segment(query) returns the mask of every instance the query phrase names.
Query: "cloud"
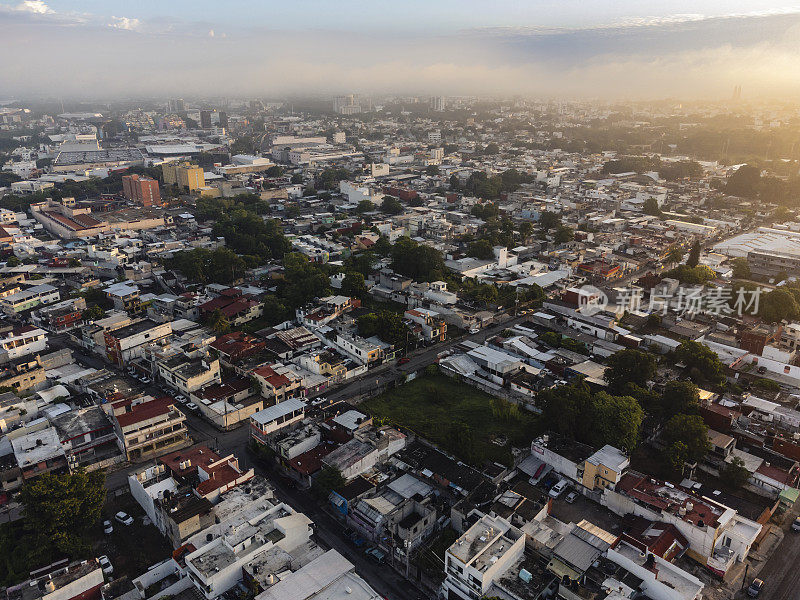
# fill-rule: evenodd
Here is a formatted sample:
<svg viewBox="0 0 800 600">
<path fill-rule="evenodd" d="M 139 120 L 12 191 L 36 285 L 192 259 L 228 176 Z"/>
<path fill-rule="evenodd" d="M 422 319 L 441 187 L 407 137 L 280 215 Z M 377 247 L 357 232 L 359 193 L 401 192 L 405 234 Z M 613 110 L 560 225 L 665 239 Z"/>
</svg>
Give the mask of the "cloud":
<svg viewBox="0 0 800 600">
<path fill-rule="evenodd" d="M 112 22 L 108 24 L 108 26 L 117 29 L 132 31 L 138 30 L 141 24 L 140 20 L 136 18 L 123 17 L 111 16 Z"/>
<path fill-rule="evenodd" d="M 28 12 L 42 15 L 47 14 L 51 14 L 55 12 L 42 0 L 25 0 L 14 7 L 14 10 L 22 12 Z"/>
<path fill-rule="evenodd" d="M 58 93 L 85 98 L 101 88 L 110 95 L 131 95 L 125 72 L 151 64 L 147 81 L 138 85 L 135 93 L 156 95 L 205 93 L 209 80 L 232 95 L 303 93 L 386 93 L 562 96 L 652 98 L 669 96 L 713 98 L 728 97 L 733 85 L 742 84 L 746 98 L 759 94 L 775 96 L 800 93 L 800 64 L 795 58 L 796 39 L 800 39 L 800 14 L 705 18 L 688 15 L 585 28 L 498 28 L 465 30 L 442 34 L 377 31 L 275 30 L 257 26 L 241 29 L 227 39 L 213 23 L 177 21 L 151 23 L 128 17 L 94 18 L 79 27 L 67 26 L 56 17 L 5 19 L 13 24 L 0 40 L 0 52 L 26 46 L 25 60 L 0 62 L 0 79 L 7 94 Z M 136 35 L 121 36 L 114 29 L 138 30 Z M 82 69 L 70 68 L 79 59 Z M 40 75 L 34 79 L 27 75 L 33 70 Z M 295 44 L 301 33 L 305 43 Z"/>
</svg>

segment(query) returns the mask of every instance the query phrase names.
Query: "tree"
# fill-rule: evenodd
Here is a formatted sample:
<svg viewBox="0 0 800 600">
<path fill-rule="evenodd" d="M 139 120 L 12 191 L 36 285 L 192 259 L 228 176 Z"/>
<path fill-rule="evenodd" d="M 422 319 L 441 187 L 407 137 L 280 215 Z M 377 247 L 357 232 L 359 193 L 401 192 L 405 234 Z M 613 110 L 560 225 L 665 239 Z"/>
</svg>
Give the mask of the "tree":
<svg viewBox="0 0 800 600">
<path fill-rule="evenodd" d="M 680 441 L 676 441 L 672 445 L 665 449 L 664 455 L 665 461 L 671 473 L 678 475 L 682 474 L 683 468 L 688 459 L 688 448 L 686 444 Z"/>
<path fill-rule="evenodd" d="M 364 275 L 361 272 L 351 271 L 346 273 L 341 286 L 341 291 L 343 295 L 359 298 L 363 298 L 367 292 Z"/>
<path fill-rule="evenodd" d="M 300 173 L 296 173 L 291 176 L 291 183 L 295 185 L 298 184 L 302 184 L 303 182 L 303 175 Z"/>
<path fill-rule="evenodd" d="M 556 213 L 548 211 L 543 211 L 540 215 L 539 219 L 539 223 L 543 229 L 549 230 L 559 226 L 561 221 L 560 216 Z"/>
<path fill-rule="evenodd" d="M 226 334 L 230 329 L 230 323 L 224 314 L 217 308 L 208 318 L 207 325 L 217 333 L 220 334 Z"/>
<path fill-rule="evenodd" d="M 737 279 L 749 279 L 751 276 L 751 271 L 747 259 L 742 257 L 733 259 L 731 263 L 733 273 L 733 277 Z"/>
<path fill-rule="evenodd" d="M 375 205 L 372 201 L 368 199 L 364 199 L 359 202 L 356 209 L 358 213 L 362 213 L 371 212 L 375 210 Z"/>
<path fill-rule="evenodd" d="M 747 469 L 742 459 L 736 456 L 720 471 L 720 478 L 724 485 L 731 490 L 737 490 L 744 486 L 750 478 L 750 473 Z"/>
<path fill-rule="evenodd" d="M 675 356 L 678 362 L 690 367 L 690 375 L 695 382 L 707 381 L 716 384 L 722 384 L 726 378 L 726 367 L 720 360 L 717 354 L 704 345 L 698 342 L 687 340 L 682 343 L 675 351 Z"/>
<path fill-rule="evenodd" d="M 402 205 L 399 200 L 390 196 L 386 196 L 383 201 L 381 205 L 381 211 L 388 214 L 392 215 L 396 215 L 402 213 L 404 209 Z"/>
<path fill-rule="evenodd" d="M 520 236 L 524 242 L 532 233 L 533 231 L 533 226 L 531 222 L 527 221 L 524 221 L 519 224 L 519 230 Z"/>
<path fill-rule="evenodd" d="M 662 212 L 660 208 L 656 199 L 652 197 L 648 197 L 645 201 L 643 205 L 643 212 L 648 215 L 655 216 L 662 216 Z"/>
<path fill-rule="evenodd" d="M 679 246 L 672 246 L 669 250 L 666 256 L 666 262 L 673 264 L 680 263 L 683 259 L 684 253 L 683 249 Z"/>
<path fill-rule="evenodd" d="M 699 242 L 695 241 L 692 246 L 690 250 L 689 255 L 686 262 L 686 265 L 692 268 L 697 267 L 699 263 L 701 249 L 700 248 Z"/>
<path fill-rule="evenodd" d="M 700 416 L 679 414 L 672 417 L 666 424 L 662 437 L 666 447 L 671 448 L 677 441 L 686 445 L 686 462 L 697 462 L 710 450 L 711 446 L 708 437 L 708 428 Z"/>
<path fill-rule="evenodd" d="M 45 473 L 26 483 L 21 492 L 19 498 L 24 508 L 23 512 L 26 528 L 33 541 L 29 547 L 45 560 L 56 554 L 76 557 L 88 551 L 87 539 L 90 528 L 96 525 L 100 518 L 105 501 L 105 474 L 101 471 L 87 472 L 80 470 L 70 474 L 57 475 L 52 473 Z"/>
<path fill-rule="evenodd" d="M 566 243 L 574 239 L 574 233 L 572 229 L 568 227 L 564 226 L 559 226 L 556 230 L 554 237 L 554 243 L 559 244 Z"/>
<path fill-rule="evenodd" d="M 699 389 L 694 383 L 687 381 L 677 381 L 673 380 L 666 384 L 662 396 L 661 406 L 662 418 L 668 419 L 677 414 L 686 414 L 697 413 L 699 409 Z"/>
<path fill-rule="evenodd" d="M 777 288 L 762 295 L 759 307 L 759 315 L 766 321 L 770 323 L 775 323 L 785 320 L 796 319 L 800 314 L 800 306 L 797 301 L 795 295 L 787 289 L 781 288 Z"/>
<path fill-rule="evenodd" d="M 430 165 L 426 167 L 425 171 L 426 175 L 433 176 L 438 175 L 440 172 L 439 167 L 435 165 Z"/>
<path fill-rule="evenodd" d="M 357 322 L 359 334 L 363 337 L 369 337 L 377 335 L 381 340 L 392 345 L 396 348 L 400 349 L 405 348 L 408 340 L 408 330 L 403 322 L 402 318 L 398 313 L 388 310 L 380 310 L 374 313 L 369 313 L 358 318 Z"/>
<path fill-rule="evenodd" d="M 444 261 L 441 253 L 434 248 L 419 243 L 406 237 L 402 237 L 391 247 L 392 268 L 399 273 L 420 281 L 434 281 L 442 278 L 445 272 Z"/>
<path fill-rule="evenodd" d="M 468 256 L 486 260 L 490 260 L 494 257 L 494 253 L 492 245 L 488 240 L 482 239 L 469 244 L 467 252 Z"/>
<path fill-rule="evenodd" d="M 330 466 L 325 466 L 316 476 L 312 484 L 312 491 L 319 499 L 327 499 L 331 492 L 340 490 L 345 486 L 346 481 L 341 472 L 337 468 Z"/>
<path fill-rule="evenodd" d="M 94 305 L 86 308 L 81 315 L 83 320 L 88 322 L 92 322 L 99 319 L 105 317 L 105 311 L 98 305 Z"/>
<path fill-rule="evenodd" d="M 613 396 L 602 390 L 593 397 L 593 409 L 591 414 L 592 428 L 592 440 L 595 446 L 599 447 L 608 444 L 629 452 L 638 445 L 639 433 L 644 416 L 644 412 L 635 399 L 629 396 Z"/>
<path fill-rule="evenodd" d="M 490 155 L 495 155 L 499 153 L 499 147 L 497 143 L 493 142 L 491 142 L 485 147 L 484 152 L 485 154 Z"/>
<path fill-rule="evenodd" d="M 617 352 L 610 357 L 604 376 L 612 392 L 622 390 L 626 384 L 633 383 L 643 388 L 647 388 L 647 382 L 656 375 L 657 367 L 655 358 L 650 354 L 634 349 L 626 349 Z"/>
<path fill-rule="evenodd" d="M 756 167 L 747 164 L 740 167 L 728 178 L 725 190 L 728 194 L 750 198 L 756 197 L 761 177 L 760 170 Z"/>
</svg>

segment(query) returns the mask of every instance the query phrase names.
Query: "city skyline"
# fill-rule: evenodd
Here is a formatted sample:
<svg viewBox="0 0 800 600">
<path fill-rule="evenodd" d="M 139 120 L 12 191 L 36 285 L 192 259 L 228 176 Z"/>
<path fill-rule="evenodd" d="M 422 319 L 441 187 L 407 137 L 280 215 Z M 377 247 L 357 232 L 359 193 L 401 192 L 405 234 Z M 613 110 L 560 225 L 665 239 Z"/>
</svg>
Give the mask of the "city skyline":
<svg viewBox="0 0 800 600">
<path fill-rule="evenodd" d="M 5 100 L 28 95 L 83 98 L 162 94 L 236 94 L 339 93 L 354 90 L 363 93 L 464 94 L 491 95 L 507 94 L 624 98 L 724 98 L 734 86 L 744 84 L 744 100 L 774 98 L 800 91 L 800 70 L 791 52 L 800 23 L 800 7 L 786 2 L 672 2 L 667 5 L 651 2 L 568 2 L 492 3 L 414 2 L 399 4 L 350 2 L 341 3 L 307 2 L 284 6 L 272 2 L 211 4 L 204 2 L 139 3 L 14 0 L 0 2 L 0 22 L 5 23 L 4 51 L 17 58 L 0 66 Z"/>
</svg>

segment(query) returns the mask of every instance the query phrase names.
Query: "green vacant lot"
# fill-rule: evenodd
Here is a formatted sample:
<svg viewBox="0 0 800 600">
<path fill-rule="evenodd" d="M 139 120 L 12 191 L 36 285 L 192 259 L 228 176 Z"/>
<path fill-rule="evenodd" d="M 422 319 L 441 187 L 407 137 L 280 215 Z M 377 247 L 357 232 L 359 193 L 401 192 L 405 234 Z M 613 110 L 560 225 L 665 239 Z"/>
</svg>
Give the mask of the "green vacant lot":
<svg viewBox="0 0 800 600">
<path fill-rule="evenodd" d="M 363 403 L 363 407 L 375 417 L 383 419 L 389 424 L 405 427 L 468 463 L 479 465 L 486 459 L 510 465 L 512 460 L 510 446 L 527 447 L 539 431 L 536 417 L 508 402 L 489 395 L 475 388 L 442 375 L 422 377 Z"/>
</svg>

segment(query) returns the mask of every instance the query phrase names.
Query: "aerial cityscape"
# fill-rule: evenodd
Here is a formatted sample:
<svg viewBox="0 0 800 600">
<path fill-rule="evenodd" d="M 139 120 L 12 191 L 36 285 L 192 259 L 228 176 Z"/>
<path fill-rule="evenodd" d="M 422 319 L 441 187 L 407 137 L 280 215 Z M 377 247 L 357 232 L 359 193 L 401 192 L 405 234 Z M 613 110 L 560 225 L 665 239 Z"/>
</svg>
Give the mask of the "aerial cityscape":
<svg viewBox="0 0 800 600">
<path fill-rule="evenodd" d="M 342 2 L 47 0 L 0 0 L 0 243 L 0 595 L 15 600 L 800 600 L 800 60 L 800 8 L 779 1 L 591 0 Z"/>
</svg>

